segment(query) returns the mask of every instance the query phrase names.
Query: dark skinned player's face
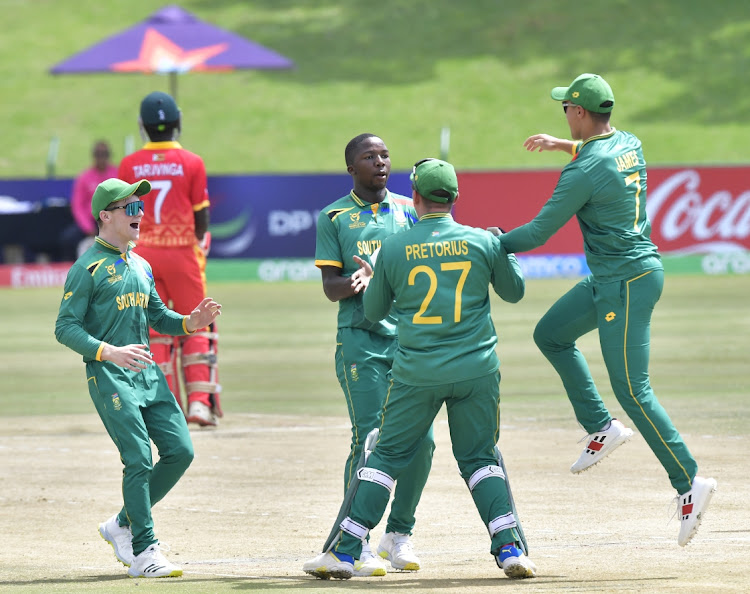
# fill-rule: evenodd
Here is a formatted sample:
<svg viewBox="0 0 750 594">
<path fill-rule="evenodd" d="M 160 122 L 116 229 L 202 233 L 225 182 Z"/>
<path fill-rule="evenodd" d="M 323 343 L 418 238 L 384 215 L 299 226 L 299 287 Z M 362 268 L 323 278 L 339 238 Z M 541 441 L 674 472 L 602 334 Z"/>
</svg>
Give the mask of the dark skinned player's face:
<svg viewBox="0 0 750 594">
<path fill-rule="evenodd" d="M 386 187 L 391 168 L 391 162 L 389 152 L 384 142 L 379 137 L 371 137 L 362 142 L 354 158 L 354 163 L 346 168 L 353 178 L 355 187 L 360 187 L 367 190 L 374 191 L 381 190 Z"/>
</svg>

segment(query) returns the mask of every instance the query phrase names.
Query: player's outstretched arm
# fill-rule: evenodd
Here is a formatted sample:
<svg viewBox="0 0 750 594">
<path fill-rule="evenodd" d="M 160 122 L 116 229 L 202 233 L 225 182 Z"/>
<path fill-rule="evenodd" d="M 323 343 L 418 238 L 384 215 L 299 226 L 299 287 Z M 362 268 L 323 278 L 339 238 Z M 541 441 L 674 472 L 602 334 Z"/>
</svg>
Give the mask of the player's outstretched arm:
<svg viewBox="0 0 750 594">
<path fill-rule="evenodd" d="M 540 152 L 545 150 L 550 151 L 563 151 L 572 154 L 576 143 L 571 140 L 557 138 L 547 134 L 536 134 L 529 137 L 524 141 L 523 145 L 527 150 L 532 152 L 536 150 Z"/>
<path fill-rule="evenodd" d="M 221 313 L 221 305 L 208 296 L 200 302 L 187 318 L 185 324 L 186 329 L 190 332 L 206 327 L 212 323 Z"/>
</svg>

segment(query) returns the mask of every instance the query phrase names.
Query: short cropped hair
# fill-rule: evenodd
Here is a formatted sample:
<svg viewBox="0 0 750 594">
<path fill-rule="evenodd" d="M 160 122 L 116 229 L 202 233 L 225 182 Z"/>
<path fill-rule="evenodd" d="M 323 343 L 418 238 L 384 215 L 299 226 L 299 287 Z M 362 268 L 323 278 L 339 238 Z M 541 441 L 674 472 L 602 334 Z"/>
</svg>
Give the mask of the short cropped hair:
<svg viewBox="0 0 750 594">
<path fill-rule="evenodd" d="M 377 137 L 376 135 L 369 133 L 364 133 L 357 136 L 350 140 L 345 149 L 345 161 L 347 166 L 354 164 L 354 158 L 360 145 L 368 138 Z"/>
<path fill-rule="evenodd" d="M 592 118 L 596 123 L 601 124 L 608 124 L 611 116 L 611 112 L 605 113 L 601 113 L 589 111 Z"/>
<path fill-rule="evenodd" d="M 157 125 L 142 125 L 151 142 L 157 142 L 172 141 L 174 138 L 174 130 L 179 127 L 180 121 L 168 122 Z"/>
</svg>

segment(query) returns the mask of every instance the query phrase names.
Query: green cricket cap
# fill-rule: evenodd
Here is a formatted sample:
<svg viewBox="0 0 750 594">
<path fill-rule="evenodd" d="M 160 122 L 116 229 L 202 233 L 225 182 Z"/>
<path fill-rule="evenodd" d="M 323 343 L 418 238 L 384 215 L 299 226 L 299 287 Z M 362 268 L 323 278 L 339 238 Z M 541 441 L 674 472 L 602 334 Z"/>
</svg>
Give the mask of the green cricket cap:
<svg viewBox="0 0 750 594">
<path fill-rule="evenodd" d="M 169 94 L 157 91 L 149 94 L 142 100 L 140 108 L 140 118 L 144 125 L 151 126 L 157 126 L 169 123 L 177 122 L 180 118 L 180 111 L 175 101 Z"/>
<path fill-rule="evenodd" d="M 151 185 L 149 181 L 144 179 L 132 184 L 126 182 L 116 178 L 110 178 L 99 184 L 96 189 L 92 197 L 91 209 L 94 219 L 98 219 L 100 211 L 105 210 L 110 204 L 127 198 L 133 195 L 142 196 L 151 191 Z"/>
<path fill-rule="evenodd" d="M 579 76 L 567 87 L 556 87 L 551 90 L 551 98 L 557 101 L 569 101 L 589 111 L 599 113 L 610 113 L 614 106 L 614 96 L 611 87 L 600 75 L 585 73 Z"/>
<path fill-rule="evenodd" d="M 421 196 L 434 202 L 445 203 L 453 202 L 458 193 L 458 184 L 455 169 L 450 163 L 437 159 L 429 158 L 416 163 L 410 176 L 412 186 Z M 434 193 L 441 190 L 445 192 L 450 196 L 441 196 Z"/>
</svg>

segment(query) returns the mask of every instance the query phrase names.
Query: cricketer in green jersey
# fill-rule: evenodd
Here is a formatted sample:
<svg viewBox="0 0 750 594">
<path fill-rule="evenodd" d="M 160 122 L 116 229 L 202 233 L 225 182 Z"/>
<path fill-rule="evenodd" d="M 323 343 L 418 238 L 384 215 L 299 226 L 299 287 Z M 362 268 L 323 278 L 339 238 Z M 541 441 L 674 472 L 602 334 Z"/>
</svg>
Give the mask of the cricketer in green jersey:
<svg viewBox="0 0 750 594">
<path fill-rule="evenodd" d="M 589 435 L 582 454 L 570 469 L 577 474 L 593 466 L 632 436 L 632 431 L 610 415 L 595 386 L 585 358 L 575 345 L 578 338 L 596 328 L 613 392 L 666 471 L 677 494 L 681 524 L 678 541 L 682 547 L 694 536 L 717 481 L 696 476 L 698 466 L 672 421 L 655 396 L 649 381 L 650 322 L 653 310 L 662 293 L 664 274 L 660 257 L 650 237 L 650 222 L 646 214 L 647 174 L 640 140 L 632 134 L 611 128 L 609 121 L 615 100 L 610 86 L 599 75 L 584 73 L 566 87 L 555 87 L 550 94 L 554 100 L 561 101 L 573 140 L 562 140 L 542 133 L 530 137 L 523 144 L 529 150 L 568 150 L 574 158 L 563 170 L 553 194 L 532 221 L 500 236 L 507 252 L 523 252 L 541 246 L 575 214 L 583 236 L 585 254 L 591 274 L 562 296 L 539 321 L 534 333 L 534 341 L 559 374 L 578 420 Z"/>
<path fill-rule="evenodd" d="M 169 388 L 163 373 L 153 361 L 149 349 L 149 325 L 162 333 L 176 336 L 189 334 L 208 325 L 220 314 L 221 305 L 206 297 L 188 317 L 169 310 L 156 292 L 151 267 L 133 251 L 143 213 L 140 197 L 151 190 L 150 183 L 145 179 L 131 185 L 113 177 L 99 184 L 92 198 L 92 214 L 100 228 L 94 244 L 74 263 L 67 276 L 55 329 L 56 340 L 83 356 L 89 393 L 105 428 L 117 447 L 123 464 L 122 494 L 124 502 L 123 510 L 99 526 L 100 534 L 113 546 L 117 559 L 127 566 L 130 577 L 172 577 L 182 575 L 182 570 L 165 559 L 154 534 L 151 508 L 169 492 L 192 462 L 194 452 L 185 418 Z M 151 440 L 160 454 L 157 464 L 152 463 Z"/>
<path fill-rule="evenodd" d="M 330 550 L 306 564 L 305 570 L 319 577 L 351 578 L 365 538 L 382 517 L 395 481 L 401 480 L 441 407 L 446 404 L 453 454 L 491 539 L 490 551 L 507 576 L 514 578 L 535 577 L 536 568 L 523 552 L 505 476 L 495 451 L 499 435 L 499 361 L 496 353 L 497 337 L 490 311 L 489 285 L 504 301 L 517 302 L 524 296 L 524 279 L 514 256 L 506 254 L 499 239 L 486 231 L 457 224 L 449 213 L 459 194 L 455 169 L 445 161 L 430 159 L 417 162 L 412 174 L 413 202 L 420 221 L 410 230 L 387 238 L 383 243 L 373 272 L 365 258 L 357 258 L 367 283 L 364 299 L 365 316 L 374 322 L 395 313 L 398 323 L 398 345 L 383 413 L 378 442 L 358 476 L 361 481 L 347 517 L 340 523 L 340 538 Z"/>
<path fill-rule="evenodd" d="M 391 168 L 390 154 L 383 140 L 372 134 L 361 134 L 351 140 L 345 150 L 345 161 L 353 182 L 353 191 L 322 209 L 317 222 L 315 263 L 321 270 L 323 289 L 329 300 L 338 303 L 338 325 L 335 355 L 336 374 L 345 396 L 352 429 L 351 445 L 344 472 L 345 491 L 349 488 L 368 433 L 379 426 L 396 344 L 396 320 L 393 315 L 374 322 L 365 318 L 362 300 L 361 271 L 353 259 L 354 255 L 370 260 L 386 237 L 406 231 L 417 221 L 411 198 L 391 193 L 386 186 Z M 419 570 L 419 560 L 412 550 L 409 538 L 415 523 L 415 510 L 430 471 L 434 444 L 431 430 L 425 436 L 409 470 L 396 488 L 385 532 L 379 545 L 378 552 L 390 561 L 393 567 L 404 570 Z M 381 570 L 380 563 L 369 562 L 357 572 L 358 576 L 371 575 L 370 570 Z M 369 545 L 365 545 L 365 561 L 372 560 Z"/>
</svg>

